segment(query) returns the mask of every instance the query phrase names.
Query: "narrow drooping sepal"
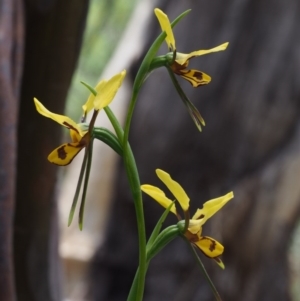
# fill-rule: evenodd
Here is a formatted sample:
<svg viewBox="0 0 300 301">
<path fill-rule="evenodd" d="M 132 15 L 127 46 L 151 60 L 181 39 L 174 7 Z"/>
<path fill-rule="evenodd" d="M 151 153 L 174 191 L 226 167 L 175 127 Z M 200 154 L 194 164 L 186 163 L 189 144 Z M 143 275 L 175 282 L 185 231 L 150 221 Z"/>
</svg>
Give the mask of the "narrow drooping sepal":
<svg viewBox="0 0 300 301">
<path fill-rule="evenodd" d="M 83 159 L 79 177 L 78 180 L 75 193 L 73 199 L 73 200 L 69 214 L 68 222 L 68 226 L 70 226 L 72 222 L 74 215 L 77 203 L 81 188 L 82 183 L 84 176 L 85 173 L 88 156 L 88 153 L 86 149 L 85 150 L 84 159 Z"/>
<path fill-rule="evenodd" d="M 187 243 L 193 254 L 196 261 L 202 272 L 209 284 L 212 290 L 217 301 L 222 301 L 221 297 L 209 276 L 202 262 L 195 249 L 193 245 L 186 240 Z"/>
<path fill-rule="evenodd" d="M 202 130 L 201 124 L 203 126 L 205 126 L 205 122 L 200 113 L 197 109 L 185 94 L 180 86 L 171 69 L 169 68 L 167 68 L 168 71 L 172 81 L 177 91 L 185 106 L 186 106 L 191 117 L 199 131 L 203 131 Z"/>
<path fill-rule="evenodd" d="M 82 232 L 83 226 L 83 221 L 85 205 L 86 200 L 86 196 L 89 180 L 90 173 L 92 161 L 93 145 L 93 140 L 92 138 L 86 150 L 88 154 L 87 157 L 87 161 L 85 175 L 84 184 L 82 194 L 81 202 L 79 212 L 78 225 L 79 223 L 79 228 Z"/>
</svg>

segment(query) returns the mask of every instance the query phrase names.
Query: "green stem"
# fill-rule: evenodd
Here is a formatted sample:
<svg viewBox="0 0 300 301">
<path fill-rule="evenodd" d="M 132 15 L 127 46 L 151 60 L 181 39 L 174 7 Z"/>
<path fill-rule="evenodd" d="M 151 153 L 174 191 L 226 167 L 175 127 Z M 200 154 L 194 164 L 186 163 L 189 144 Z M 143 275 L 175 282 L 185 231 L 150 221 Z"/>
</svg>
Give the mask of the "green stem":
<svg viewBox="0 0 300 301">
<path fill-rule="evenodd" d="M 176 225 L 167 228 L 162 231 L 159 235 L 154 243 L 153 242 L 149 240 L 147 244 L 147 256 L 146 271 L 147 271 L 150 261 L 153 257 L 157 254 L 171 241 L 175 238 L 180 235 L 180 231 Z M 140 267 L 138 267 L 128 296 L 127 301 L 135 301 L 136 299 L 137 292 L 138 286 L 138 282 L 140 271 Z"/>
<path fill-rule="evenodd" d="M 116 132 L 116 134 L 120 142 L 123 147 L 123 158 L 126 171 L 129 182 L 131 192 L 133 196 L 137 220 L 138 235 L 139 241 L 139 265 L 138 282 L 136 292 L 136 297 L 135 301 L 142 301 L 143 298 L 145 279 L 147 269 L 146 240 L 145 224 L 143 206 L 142 195 L 141 193 L 139 176 L 135 160 L 132 151 L 128 142 L 127 142 L 125 146 L 122 144 L 123 138 L 123 130 L 114 114 L 109 107 L 105 107 L 105 111 Z"/>
<path fill-rule="evenodd" d="M 126 146 L 128 139 L 131 121 L 138 94 L 140 89 L 148 74 L 149 74 L 151 63 L 155 56 L 159 48 L 163 42 L 166 36 L 166 32 L 162 32 L 156 39 L 153 43 L 145 56 L 137 73 L 133 86 L 132 98 L 131 99 L 128 111 L 125 125 L 123 145 Z M 191 11 L 189 9 L 178 16 L 171 24 L 172 28 L 184 17 Z"/>
<path fill-rule="evenodd" d="M 166 36 L 166 32 L 162 32 L 151 46 L 142 63 L 137 74 L 133 87 L 133 91 L 127 115 L 124 134 L 118 121 L 115 117 L 112 111 L 108 108 L 104 109 L 115 130 L 121 145 L 123 146 L 123 158 L 127 175 L 128 176 L 130 188 L 133 196 L 137 219 L 137 223 L 139 242 L 139 266 L 138 281 L 135 301 L 142 301 L 143 297 L 146 272 L 147 270 L 146 237 L 143 204 L 138 171 L 132 151 L 128 142 L 128 139 L 131 121 L 138 94 L 141 87 L 148 74 L 150 65 L 159 48 Z M 189 11 L 186 11 L 176 18 L 172 23 L 172 27 L 176 25 Z"/>
<path fill-rule="evenodd" d="M 104 109 L 104 110 L 112 125 L 113 126 L 120 143 L 122 146 L 123 137 L 124 133 L 123 129 L 118 120 L 109 106 L 106 106 Z"/>
<path fill-rule="evenodd" d="M 134 157 L 131 148 L 128 142 L 125 150 L 124 148 L 124 161 L 127 174 L 129 181 L 131 191 L 133 196 L 135 207 L 136 212 L 138 233 L 139 241 L 139 272 L 137 292 L 136 297 L 136 301 L 142 301 L 143 297 L 145 280 L 147 268 L 146 247 L 146 240 L 145 225 L 143 205 L 142 195 L 141 193 L 139 176 Z"/>
</svg>

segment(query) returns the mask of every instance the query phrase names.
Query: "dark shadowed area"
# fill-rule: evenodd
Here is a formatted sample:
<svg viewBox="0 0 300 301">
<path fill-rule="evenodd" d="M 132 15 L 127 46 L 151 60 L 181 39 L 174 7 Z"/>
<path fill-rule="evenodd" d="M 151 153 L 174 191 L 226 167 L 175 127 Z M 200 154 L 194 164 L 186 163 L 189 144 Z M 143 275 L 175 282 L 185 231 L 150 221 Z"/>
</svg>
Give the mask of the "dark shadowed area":
<svg viewBox="0 0 300 301">
<path fill-rule="evenodd" d="M 57 218 L 55 191 L 57 168 L 47 162 L 46 158 L 49 151 L 60 144 L 61 129 L 52 122 L 38 116 L 33 104 L 33 96 L 37 97 L 53 112 L 63 112 L 66 97 L 78 56 L 88 7 L 88 0 L 63 1 L 47 0 L 10 1 L 4 0 L 0 2 L 0 131 L 1 138 L 0 147 L 0 238 L 1 242 L 0 255 L 0 300 L 7 301 L 61 300 L 61 273 L 57 247 L 58 243 Z"/>
<path fill-rule="evenodd" d="M 165 169 L 183 186 L 191 198 L 192 212 L 204 202 L 233 190 L 236 197 L 204 227 L 204 233 L 217 239 L 225 245 L 224 261 L 227 268 L 223 271 L 209 259 L 203 258 L 204 263 L 224 300 L 265 300 L 290 300 L 290 277 L 287 253 L 291 237 L 300 213 L 300 190 L 298 178 L 300 170 L 300 130 L 299 125 L 300 79 L 297 73 L 300 60 L 300 37 L 298 33 L 300 6 L 296 0 L 282 1 L 239 1 L 235 0 L 223 2 L 214 1 L 185 1 L 174 5 L 174 1 L 164 1 L 160 7 L 173 19 L 184 10 L 192 7 L 192 12 L 176 26 L 175 33 L 177 51 L 184 52 L 211 48 L 229 40 L 230 44 L 226 51 L 193 59 L 190 66 L 208 73 L 214 80 L 207 86 L 194 89 L 187 83 L 179 81 L 189 97 L 199 109 L 207 124 L 202 133 L 198 132 L 173 86 L 166 70 L 159 70 L 151 74 L 142 90 L 133 121 L 130 141 L 137 161 L 142 183 L 161 185 L 153 172 L 157 168 Z M 116 301 L 125 299 L 135 272 L 138 258 L 134 209 L 123 167 L 120 163 L 105 244 L 99 250 L 92 263 L 91 294 L 93 300 L 107 300 Z M 182 301 L 213 300 L 213 295 L 184 242 L 177 238 L 152 262 L 148 274 L 145 296 L 145 301 L 164 300 Z M 145 210 L 148 233 L 150 233 L 163 210 L 145 195 Z M 152 29 L 148 34 L 149 44 L 161 30 L 154 19 Z M 173 223 L 177 220 L 170 216 L 167 223 Z M 133 65 L 132 77 L 138 67 Z"/>
</svg>

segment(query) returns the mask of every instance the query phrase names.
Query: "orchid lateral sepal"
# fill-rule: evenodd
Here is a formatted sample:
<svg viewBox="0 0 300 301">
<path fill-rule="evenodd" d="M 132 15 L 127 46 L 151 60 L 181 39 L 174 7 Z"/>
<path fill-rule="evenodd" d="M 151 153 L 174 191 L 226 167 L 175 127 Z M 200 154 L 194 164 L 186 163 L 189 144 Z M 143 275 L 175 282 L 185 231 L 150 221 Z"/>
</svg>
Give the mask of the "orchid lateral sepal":
<svg viewBox="0 0 300 301">
<path fill-rule="evenodd" d="M 222 301 L 222 300 L 217 290 L 209 276 L 199 256 L 198 255 L 196 250 L 194 246 L 183 236 L 183 238 L 186 242 L 192 252 L 194 257 L 196 260 L 196 261 L 209 284 L 212 290 L 217 301 Z"/>
<path fill-rule="evenodd" d="M 205 126 L 205 122 L 203 118 L 198 110 L 189 99 L 184 92 L 178 82 L 174 74 L 170 68 L 167 68 L 168 71 L 171 79 L 173 83 L 175 88 L 178 93 L 184 104 L 187 108 L 190 115 L 196 126 L 200 132 L 202 131 L 202 127 L 200 126 Z"/>
<path fill-rule="evenodd" d="M 93 140 L 92 138 L 86 150 L 88 153 L 87 161 L 86 166 L 84 183 L 79 212 L 78 225 L 79 223 L 79 228 L 82 232 L 83 226 L 83 220 L 84 212 L 86 197 L 87 190 L 89 182 L 89 179 L 92 161 L 93 145 Z"/>
<path fill-rule="evenodd" d="M 71 207 L 69 214 L 68 221 L 68 226 L 70 226 L 72 222 L 76 207 L 80 191 L 82 183 L 83 178 L 85 173 L 87 160 L 88 158 L 88 153 L 86 149 L 85 150 L 84 159 L 83 159 L 81 168 L 77 184 Z"/>
</svg>

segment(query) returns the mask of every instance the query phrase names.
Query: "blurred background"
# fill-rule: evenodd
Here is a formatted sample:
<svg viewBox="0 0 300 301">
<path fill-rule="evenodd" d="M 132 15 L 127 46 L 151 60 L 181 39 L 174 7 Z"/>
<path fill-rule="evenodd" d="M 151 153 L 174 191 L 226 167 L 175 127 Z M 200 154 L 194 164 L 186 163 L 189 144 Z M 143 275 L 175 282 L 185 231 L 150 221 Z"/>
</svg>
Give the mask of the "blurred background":
<svg viewBox="0 0 300 301">
<path fill-rule="evenodd" d="M 191 199 L 192 212 L 206 201 L 233 190 L 236 197 L 204 226 L 204 234 L 218 239 L 225 247 L 223 258 L 226 268 L 223 272 L 211 260 L 201 257 L 223 300 L 300 301 L 300 229 L 299 225 L 300 207 L 300 130 L 299 126 L 300 82 L 298 71 L 300 64 L 300 3 L 295 0 L 278 1 L 272 0 L 187 1 L 123 0 L 26 0 L 0 0 L 0 7 L 0 240 L 0 300 L 86 301 L 103 300 L 117 301 L 126 299 L 137 265 L 137 234 L 134 209 L 122 162 L 105 144 L 95 143 L 94 158 L 86 205 L 84 230 L 80 232 L 75 218 L 71 227 L 67 228 L 67 219 L 78 178 L 82 157 L 78 156 L 69 167 L 56 167 L 45 160 L 50 151 L 68 138 L 68 133 L 52 121 L 37 114 L 31 98 L 36 97 L 51 111 L 67 115 L 79 121 L 83 104 L 90 93 L 79 83 L 81 79 L 93 86 L 102 78 L 107 78 L 126 68 L 126 80 L 111 107 L 120 120 L 124 120 L 133 80 L 143 56 L 161 30 L 152 10 L 157 6 L 167 13 L 171 20 L 187 9 L 193 9 L 174 29 L 177 51 L 187 53 L 200 49 L 208 49 L 228 41 L 230 45 L 226 51 L 192 59 L 191 67 L 208 73 L 213 79 L 209 85 L 195 89 L 179 78 L 180 85 L 204 117 L 206 124 L 202 133 L 198 132 L 175 90 L 165 69 L 160 69 L 151 74 L 141 91 L 133 120 L 130 140 L 140 173 L 142 183 L 160 185 L 154 171 L 157 167 L 166 170 L 183 186 Z M 176 239 L 152 261 L 147 277 L 145 301 L 164 300 L 214 300 L 208 285 L 183 241 Z M 144 200 L 147 231 L 149 235 L 162 212 L 161 208 L 145 195 Z M 97 121 L 99 125 L 110 127 L 103 111 Z M 160 54 L 166 53 L 167 45 L 162 45 Z M 176 222 L 171 215 L 165 225 Z"/>
</svg>

